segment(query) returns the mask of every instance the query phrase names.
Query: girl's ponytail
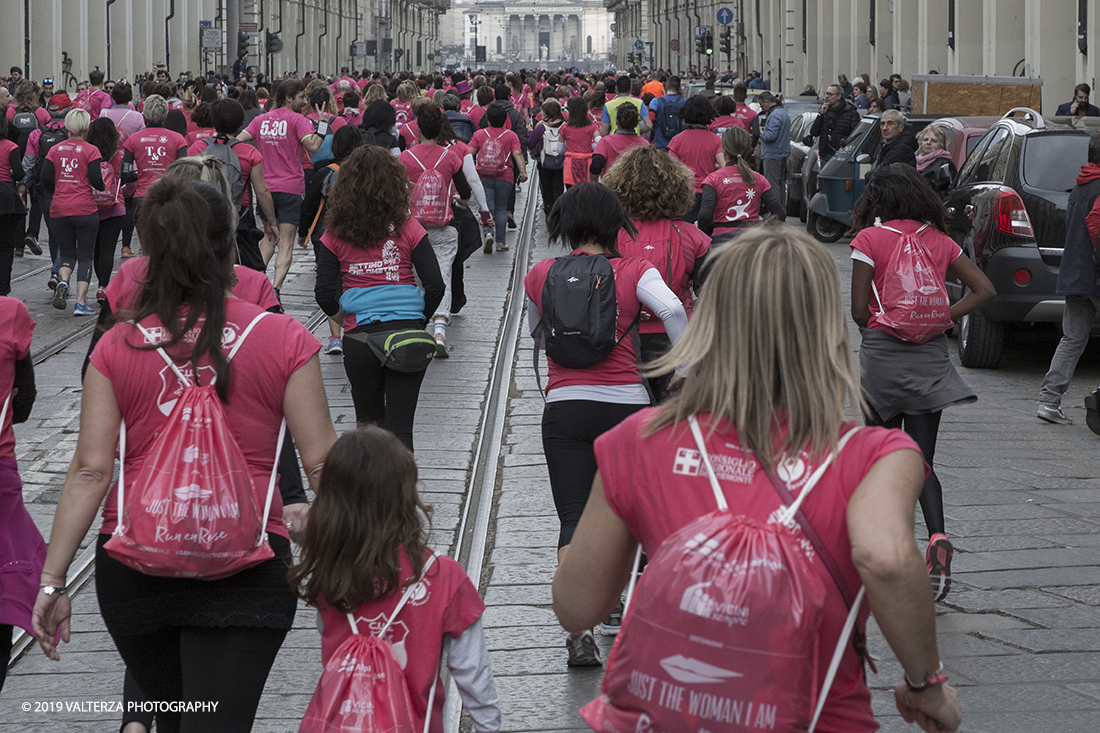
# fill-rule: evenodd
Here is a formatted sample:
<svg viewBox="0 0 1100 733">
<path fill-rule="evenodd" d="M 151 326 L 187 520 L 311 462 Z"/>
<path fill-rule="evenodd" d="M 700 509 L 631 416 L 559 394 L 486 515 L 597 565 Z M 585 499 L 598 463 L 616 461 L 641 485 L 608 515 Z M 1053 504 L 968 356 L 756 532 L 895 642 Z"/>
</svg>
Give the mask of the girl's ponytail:
<svg viewBox="0 0 1100 733">
<path fill-rule="evenodd" d="M 734 126 L 726 130 L 723 134 L 721 140 L 723 152 L 729 164 L 735 161 L 745 184 L 750 186 L 754 184 L 757 176 L 748 163 L 748 159 L 751 154 L 751 138 L 748 132 L 740 127 Z"/>
</svg>

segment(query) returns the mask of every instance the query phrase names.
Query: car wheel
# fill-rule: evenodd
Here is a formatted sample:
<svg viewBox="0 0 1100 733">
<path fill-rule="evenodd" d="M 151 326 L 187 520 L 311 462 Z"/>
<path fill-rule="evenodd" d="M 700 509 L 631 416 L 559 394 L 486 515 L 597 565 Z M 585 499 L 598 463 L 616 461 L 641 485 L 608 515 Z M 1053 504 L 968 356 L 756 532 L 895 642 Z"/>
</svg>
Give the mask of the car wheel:
<svg viewBox="0 0 1100 733">
<path fill-rule="evenodd" d="M 809 213 L 807 221 L 807 228 L 810 234 L 818 240 L 824 243 L 833 243 L 839 240 L 843 235 L 845 230 L 844 225 L 834 220 L 823 217 L 815 213 Z"/>
<path fill-rule="evenodd" d="M 788 195 L 786 205 L 786 213 L 787 217 L 793 217 L 798 215 L 801 204 L 801 200 L 795 199 L 788 191 Z"/>
<path fill-rule="evenodd" d="M 998 367 L 1003 351 L 1005 329 L 1004 324 L 989 320 L 979 309 L 960 318 L 958 332 L 958 352 L 961 364 L 966 367 L 990 369 Z"/>
<path fill-rule="evenodd" d="M 800 203 L 799 207 L 798 216 L 801 223 L 807 223 L 808 213 L 808 208 L 806 204 L 806 200 L 804 198 Z"/>
</svg>

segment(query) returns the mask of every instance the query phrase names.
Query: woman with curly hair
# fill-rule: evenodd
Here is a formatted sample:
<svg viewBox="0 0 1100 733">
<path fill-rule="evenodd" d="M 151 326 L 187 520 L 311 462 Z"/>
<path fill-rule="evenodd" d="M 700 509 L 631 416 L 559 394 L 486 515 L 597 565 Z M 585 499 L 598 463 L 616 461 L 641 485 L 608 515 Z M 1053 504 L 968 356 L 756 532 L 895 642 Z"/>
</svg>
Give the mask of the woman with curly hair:
<svg viewBox="0 0 1100 733">
<path fill-rule="evenodd" d="M 343 356 L 359 427 L 375 423 L 394 433 L 412 451 L 414 417 L 424 371 L 406 372 L 386 368 L 367 343 L 368 335 L 424 328 L 443 299 L 445 288 L 439 265 L 424 228 L 409 216 L 410 184 L 406 167 L 382 147 L 367 145 L 355 149 L 342 163 L 339 176 L 327 197 L 326 231 L 317 250 L 316 301 L 327 315 L 344 322 Z M 423 292 L 417 285 L 417 277 L 423 285 Z"/>
<path fill-rule="evenodd" d="M 702 263 L 711 251 L 711 238 L 695 226 L 680 219 L 693 204 L 695 197 L 692 171 L 683 164 L 653 146 L 642 146 L 626 151 L 605 178 L 605 183 L 618 197 L 626 213 L 639 232 L 633 238 L 623 229 L 618 234 L 618 247 L 621 254 L 646 259 L 654 266 L 690 316 L 693 302 L 693 291 L 702 284 L 704 273 Z M 643 308 L 639 329 L 642 362 L 649 362 L 667 352 L 672 345 L 663 323 Z M 658 402 L 666 398 L 671 375 L 663 375 L 649 379 L 651 389 Z"/>
</svg>

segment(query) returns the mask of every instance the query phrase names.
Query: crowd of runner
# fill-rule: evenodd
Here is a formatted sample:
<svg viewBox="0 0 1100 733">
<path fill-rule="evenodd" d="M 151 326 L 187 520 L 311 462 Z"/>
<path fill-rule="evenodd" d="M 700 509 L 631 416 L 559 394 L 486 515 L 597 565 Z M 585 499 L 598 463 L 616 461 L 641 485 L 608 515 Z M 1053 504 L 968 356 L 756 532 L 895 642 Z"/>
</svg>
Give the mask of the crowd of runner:
<svg viewBox="0 0 1100 733">
<path fill-rule="evenodd" d="M 22 508 L 11 423 L 26 420 L 35 394 L 28 352 L 34 323 L 18 300 L 0 299 L 12 325 L 0 358 L 0 383 L 18 388 L 4 405 L 0 454 L 3 488 L 17 498 L 2 517 L 25 539 L 14 553 L 33 570 L 20 592 L 2 590 L 0 652 L 14 625 L 28 629 L 53 659 L 69 633 L 67 566 L 102 505 L 96 586 L 105 622 L 127 666 L 127 700 L 223 700 L 220 711 L 158 712 L 157 730 L 249 730 L 299 596 L 320 608 L 325 676 L 363 627 L 383 634 L 399 613 L 411 632 L 398 651 L 415 722 L 441 732 L 443 691 L 436 692 L 442 647 L 477 732 L 499 729 L 499 707 L 479 619 L 485 604 L 457 564 L 426 549 L 412 453 L 416 409 L 425 369 L 457 347 L 446 328 L 468 300 L 461 275 L 468 257 L 508 250 L 519 185 L 537 176 L 549 236 L 567 255 L 535 264 L 524 280 L 530 331 L 547 356 L 543 444 L 560 527 L 554 597 L 570 666 L 602 665 L 592 630 L 637 640 L 623 595 L 637 547 L 653 564 L 639 593 L 661 582 L 666 539 L 725 503 L 762 525 L 782 503 L 775 490 L 817 491 L 789 526 L 806 529 L 807 570 L 821 587 L 821 645 L 839 649 L 818 731 L 874 730 L 860 644 L 869 606 L 906 672 L 896 697 L 902 715 L 929 730 L 955 730 L 960 712 L 936 648 L 933 605 L 950 591 L 952 546 L 945 533 L 940 485 L 931 469 L 941 411 L 976 398 L 950 366 L 944 330 L 994 295 L 989 282 L 946 234 L 942 202 L 911 164 L 881 165 L 854 214 L 852 317 L 862 330 L 862 380 L 852 360 L 835 265 L 820 244 L 776 223 L 785 219 L 784 185 L 767 151 L 776 138 L 782 101 L 766 92 L 762 125 L 741 83 L 728 96 L 683 96 L 679 76 L 553 73 L 350 74 L 329 78 L 170 82 L 164 69 L 139 85 L 106 81 L 98 69 L 75 99 L 20 80 L 0 125 L 0 214 L 5 221 L 0 294 L 10 293 L 12 256 L 42 253 L 40 221 L 46 221 L 54 307 L 100 318 L 85 376 L 79 442 L 58 508 L 48 553 Z M 117 551 L 131 510 L 112 481 L 120 424 L 132 431 L 122 453 L 129 502 L 159 444 L 158 429 L 185 391 L 164 402 L 165 361 L 185 387 L 213 384 L 265 510 L 269 558 L 216 580 L 170 577 L 127 562 Z M 338 439 L 330 421 L 315 339 L 281 309 L 281 292 L 297 248 L 314 248 L 316 302 L 329 318 L 324 354 L 342 354 L 359 428 Z M 953 306 L 930 297 L 942 328 L 917 330 L 893 312 L 904 294 L 895 251 L 916 248 L 939 285 L 949 270 L 968 286 L 968 295 Z M 584 716 L 598 730 L 620 729 L 634 682 L 618 690 L 610 670 L 603 707 Z M 923 560 L 912 538 L 914 506 L 920 501 L 930 538 Z M 303 470 L 318 499 L 310 509 L 303 490 L 281 480 Z M 845 401 L 863 410 L 865 429 L 844 420 Z M 124 719 L 125 731 L 149 730 L 153 715 Z M 305 549 L 286 582 L 291 540 Z M 681 602 L 697 617 L 720 600 Z M 856 633 L 836 642 L 850 608 Z M 303 725 L 318 717 L 326 676 Z M 805 672 L 821 690 L 825 668 Z M 404 610 L 414 586 L 431 587 Z"/>
</svg>

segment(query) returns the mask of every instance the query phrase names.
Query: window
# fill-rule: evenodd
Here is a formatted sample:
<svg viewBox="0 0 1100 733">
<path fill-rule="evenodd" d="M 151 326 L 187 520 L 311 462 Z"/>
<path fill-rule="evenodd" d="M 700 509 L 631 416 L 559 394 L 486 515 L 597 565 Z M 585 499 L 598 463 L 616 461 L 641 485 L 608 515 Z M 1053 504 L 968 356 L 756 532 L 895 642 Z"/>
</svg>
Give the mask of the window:
<svg viewBox="0 0 1100 733">
<path fill-rule="evenodd" d="M 803 124 L 804 118 L 800 115 L 791 120 L 790 127 L 790 139 L 793 141 L 797 141 L 801 140 L 800 132 Z"/>
<path fill-rule="evenodd" d="M 586 41 L 587 51 L 588 55 L 593 53 L 593 42 L 591 36 L 587 36 L 587 43 Z"/>
<path fill-rule="evenodd" d="M 499 55 L 503 53 L 503 40 L 501 36 L 497 36 L 496 41 L 496 53 Z"/>
<path fill-rule="evenodd" d="M 1023 178 L 1027 185 L 1043 190 L 1069 192 L 1074 188 L 1080 167 L 1087 162 L 1089 136 L 1084 134 L 1056 134 L 1054 135 L 1035 135 L 1026 137 L 1023 152 Z"/>
<path fill-rule="evenodd" d="M 877 118 L 873 119 L 868 119 L 864 118 L 857 126 L 846 141 L 840 152 L 851 154 L 855 154 L 858 143 L 860 142 L 867 133 L 869 129 L 873 127 L 877 130 Z"/>
<path fill-rule="evenodd" d="M 997 130 L 982 154 L 975 172 L 977 181 L 986 181 L 1001 180 L 993 176 L 1004 168 L 998 169 L 998 162 L 1005 150 L 1010 144 L 1012 136 L 1007 128 L 1003 127 Z"/>
<path fill-rule="evenodd" d="M 959 185 L 969 185 L 986 179 L 979 176 L 980 163 L 984 157 L 992 139 L 1000 132 L 996 129 L 991 129 L 978 141 L 963 167 L 959 179 Z"/>
</svg>

